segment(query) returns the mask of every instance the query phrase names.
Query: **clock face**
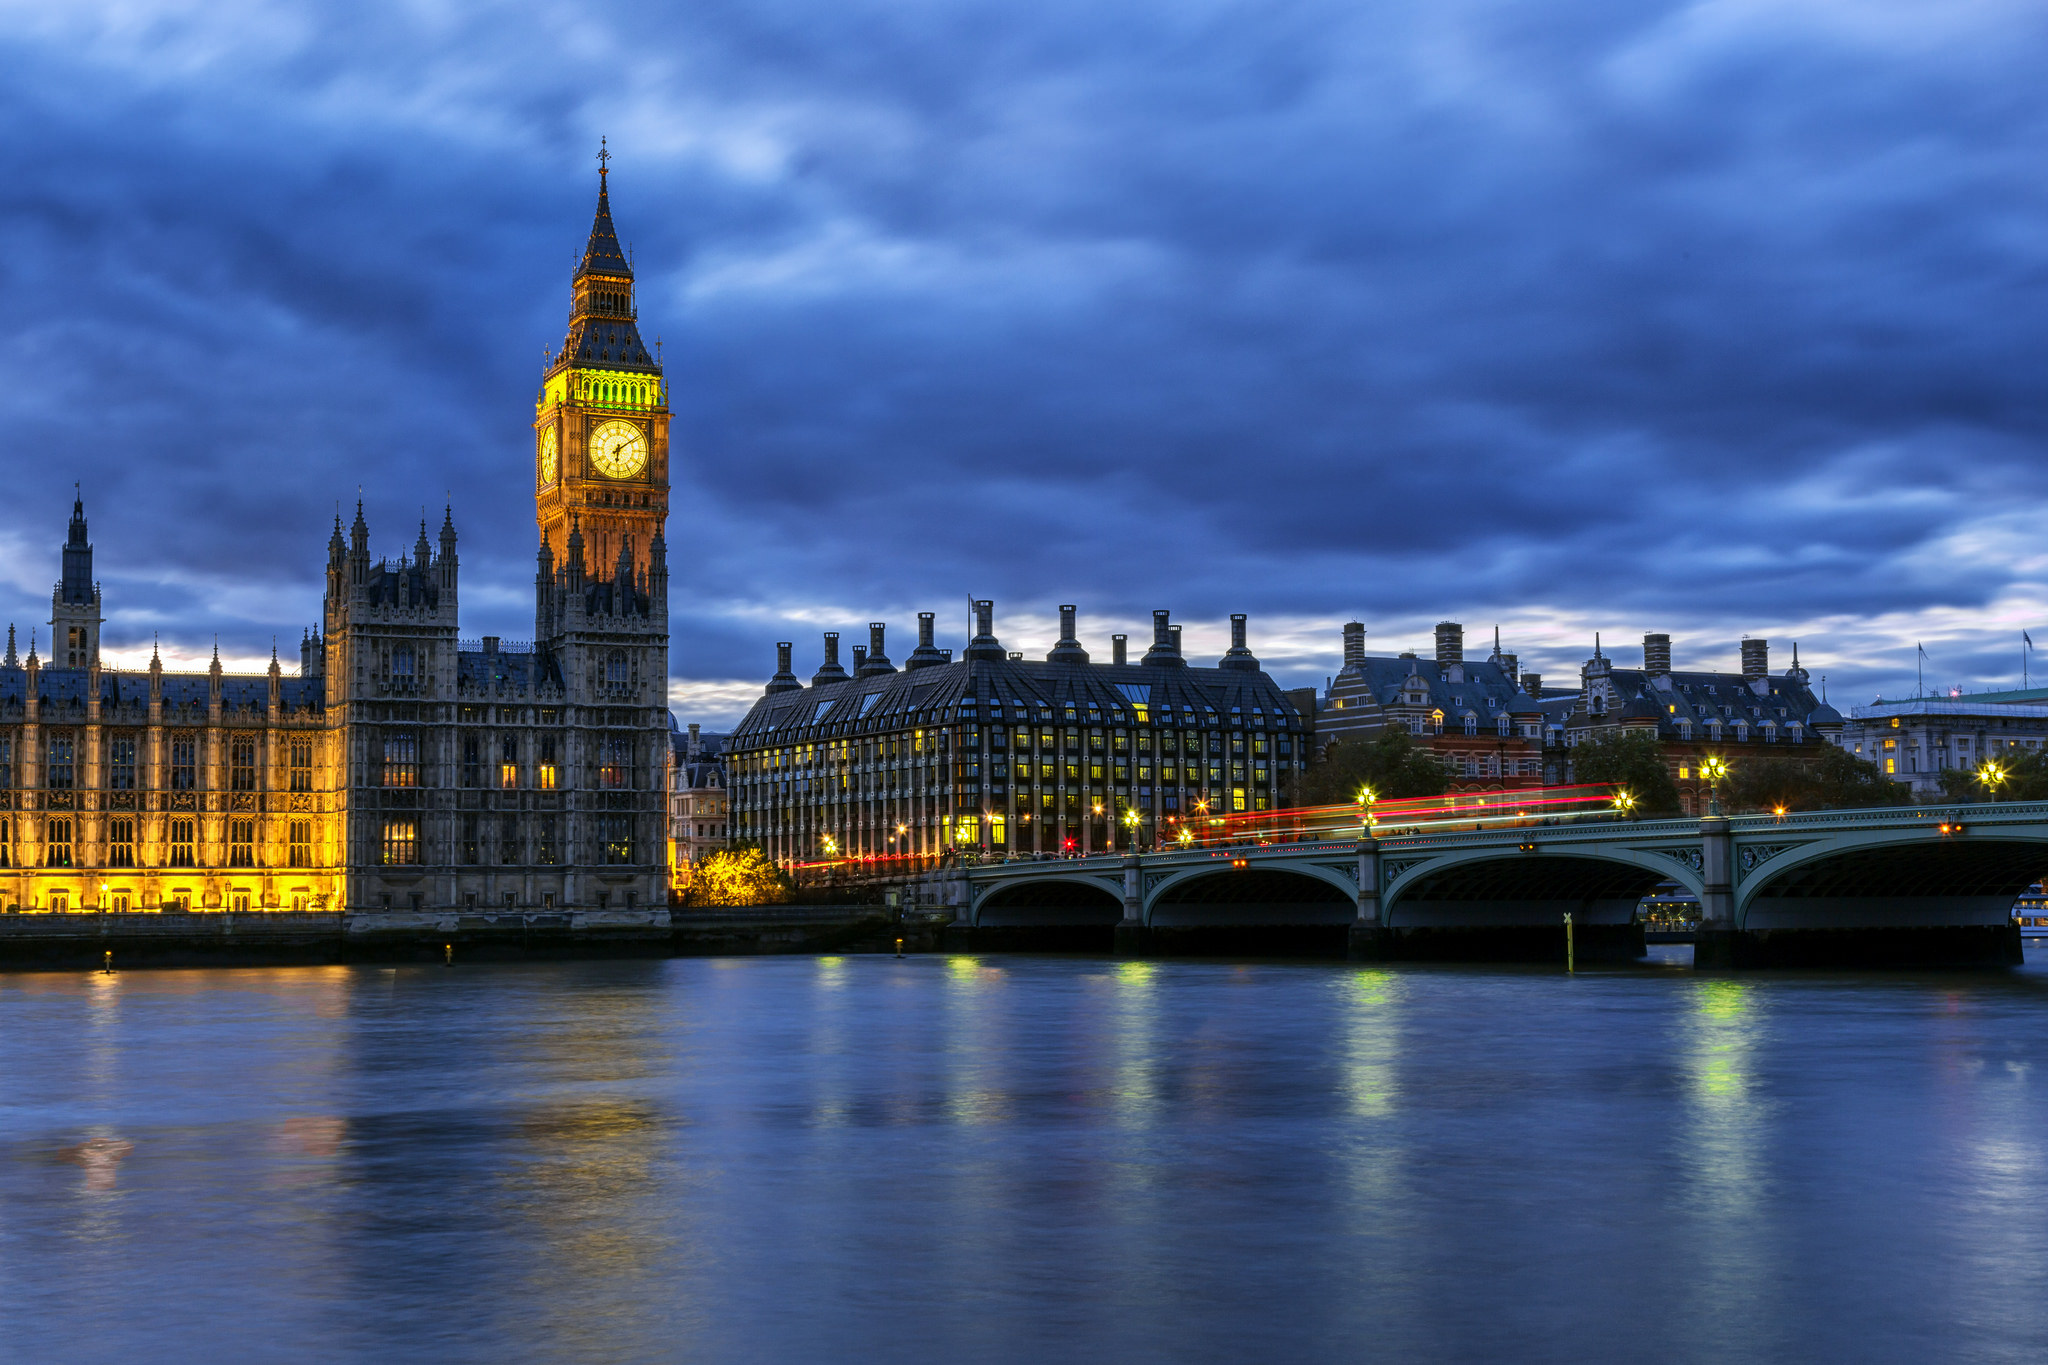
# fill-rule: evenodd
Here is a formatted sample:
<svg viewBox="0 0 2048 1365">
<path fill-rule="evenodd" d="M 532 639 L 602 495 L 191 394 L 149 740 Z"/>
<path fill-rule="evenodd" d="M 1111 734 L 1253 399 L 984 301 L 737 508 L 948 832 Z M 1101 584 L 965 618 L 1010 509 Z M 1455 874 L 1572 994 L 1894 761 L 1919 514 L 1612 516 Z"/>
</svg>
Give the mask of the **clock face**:
<svg viewBox="0 0 2048 1365">
<path fill-rule="evenodd" d="M 648 451 L 646 437 L 635 424 L 613 419 L 600 425 L 591 434 L 589 444 L 591 463 L 600 474 L 617 479 L 630 478 L 645 469 Z"/>
<path fill-rule="evenodd" d="M 540 480 L 543 485 L 551 485 L 556 482 L 558 475 L 558 440 L 556 427 L 552 423 L 541 430 L 539 441 L 539 464 Z"/>
</svg>

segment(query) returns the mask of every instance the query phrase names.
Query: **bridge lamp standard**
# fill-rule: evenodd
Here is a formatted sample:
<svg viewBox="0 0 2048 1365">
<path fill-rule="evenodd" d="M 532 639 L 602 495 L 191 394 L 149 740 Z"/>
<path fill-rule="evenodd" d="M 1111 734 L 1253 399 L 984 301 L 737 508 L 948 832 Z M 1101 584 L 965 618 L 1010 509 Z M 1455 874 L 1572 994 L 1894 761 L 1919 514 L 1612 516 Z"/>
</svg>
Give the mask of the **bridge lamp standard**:
<svg viewBox="0 0 2048 1365">
<path fill-rule="evenodd" d="M 1632 818 L 1638 799 L 1625 789 L 1616 791 L 1612 800 L 1612 806 L 1623 819 Z"/>
<path fill-rule="evenodd" d="M 1369 785 L 1361 787 L 1356 798 L 1360 816 L 1360 839 L 1369 837 L 1374 818 L 1373 809 L 1377 799 L 1377 793 Z"/>
<path fill-rule="evenodd" d="M 1722 815 L 1718 794 L 1720 784 L 1728 777 L 1729 767 L 1725 760 L 1718 756 L 1708 756 L 1700 765 L 1701 774 L 1709 782 L 1710 809 L 1709 814 L 1716 817 Z"/>
<path fill-rule="evenodd" d="M 1142 818 L 1137 808 L 1127 808 L 1123 816 L 1122 821 L 1128 832 L 1133 851 L 1139 851 L 1139 832 Z"/>
<path fill-rule="evenodd" d="M 1977 780 L 1986 790 L 1992 802 L 1997 799 L 1997 788 L 2007 779 L 2007 773 L 1996 761 L 1987 760 L 1978 767 L 1975 775 Z"/>
</svg>

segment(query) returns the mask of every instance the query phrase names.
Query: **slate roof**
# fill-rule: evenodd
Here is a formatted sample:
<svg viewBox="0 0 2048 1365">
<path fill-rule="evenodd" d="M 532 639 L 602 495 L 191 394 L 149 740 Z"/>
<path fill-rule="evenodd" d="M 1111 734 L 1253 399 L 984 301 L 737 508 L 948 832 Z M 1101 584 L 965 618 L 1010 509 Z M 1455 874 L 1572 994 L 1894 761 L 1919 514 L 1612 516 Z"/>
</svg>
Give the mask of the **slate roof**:
<svg viewBox="0 0 2048 1365">
<path fill-rule="evenodd" d="M 970 660 L 766 694 L 731 732 L 732 749 L 814 740 L 839 734 L 881 732 L 955 719 L 1086 724 L 1133 723 L 1133 705 L 1147 706 L 1150 724 L 1166 724 L 1169 708 L 1175 725 L 1226 725 L 1234 713 L 1243 722 L 1268 721 L 1268 728 L 1302 729 L 1299 717 L 1266 673 L 1212 668 L 1060 663 L 1004 659 Z"/>
<path fill-rule="evenodd" d="M 1773 675 L 1757 680 L 1764 686 L 1762 692 L 1740 673 L 1675 672 L 1653 680 L 1644 670 L 1612 669 L 1606 674 L 1615 697 L 1614 713 L 1628 720 L 1637 709 L 1657 719 L 1660 735 L 1677 738 L 1681 720 L 1699 727 L 1712 720 L 1728 726 L 1739 721 L 1754 728 L 1768 722 L 1777 727 L 1834 723 L 1815 715 L 1823 706 L 1804 678 L 1793 674 Z"/>
<path fill-rule="evenodd" d="M 1448 667 L 1431 658 L 1368 656 L 1358 665 L 1347 664 L 1332 683 L 1331 694 L 1347 691 L 1346 684 L 1362 682 L 1381 708 L 1412 705 L 1406 698 L 1415 694 L 1408 684 L 1411 677 L 1422 680 L 1425 704 L 1443 711 L 1447 721 L 1462 718 L 1468 710 L 1484 722 L 1502 714 L 1534 716 L 1540 710 L 1537 702 L 1524 693 L 1502 665 L 1484 661 L 1467 661 L 1462 664 L 1464 680 L 1453 684 L 1446 676 Z"/>
<path fill-rule="evenodd" d="M 37 679 L 41 705 L 53 709 L 69 707 L 85 712 L 90 684 L 90 670 L 78 668 L 41 668 Z M 124 704 L 147 706 L 151 692 L 148 672 L 101 670 L 100 703 L 104 710 Z M 264 675 L 222 675 L 222 709 L 266 712 L 269 704 L 269 678 Z M 165 707 L 195 707 L 204 712 L 210 702 L 210 675 L 206 673 L 162 673 L 162 699 Z M 324 679 L 287 676 L 280 679 L 281 702 L 287 711 L 324 709 Z M 22 706 L 26 700 L 27 669 L 17 666 L 0 668 L 0 705 Z"/>
</svg>

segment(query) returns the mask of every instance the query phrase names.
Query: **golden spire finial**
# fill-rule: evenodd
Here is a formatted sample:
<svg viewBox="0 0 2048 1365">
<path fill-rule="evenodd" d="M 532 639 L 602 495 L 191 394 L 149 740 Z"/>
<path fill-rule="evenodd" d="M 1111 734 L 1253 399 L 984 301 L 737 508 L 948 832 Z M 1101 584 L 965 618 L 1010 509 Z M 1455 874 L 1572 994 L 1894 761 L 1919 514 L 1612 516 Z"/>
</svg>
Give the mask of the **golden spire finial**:
<svg viewBox="0 0 2048 1365">
<path fill-rule="evenodd" d="M 606 143 L 606 139 L 601 135 L 600 151 L 596 158 L 600 164 L 601 189 L 608 174 L 608 162 L 611 158 Z"/>
</svg>

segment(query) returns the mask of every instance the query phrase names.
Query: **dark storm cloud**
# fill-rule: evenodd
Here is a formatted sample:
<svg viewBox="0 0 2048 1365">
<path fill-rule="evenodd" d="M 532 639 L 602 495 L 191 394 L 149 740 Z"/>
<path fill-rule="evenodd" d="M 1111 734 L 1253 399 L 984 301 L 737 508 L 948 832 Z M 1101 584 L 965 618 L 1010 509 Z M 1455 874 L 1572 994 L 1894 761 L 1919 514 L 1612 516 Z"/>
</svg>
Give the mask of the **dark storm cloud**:
<svg viewBox="0 0 2048 1365">
<path fill-rule="evenodd" d="M 2004 678 L 2019 625 L 2048 621 L 2039 538 L 2048 424 L 2042 16 L 2023 5 L 1203 4 L 912 6 L 789 1 L 613 15 L 581 9 L 81 5 L 14 16 L 0 110 L 0 344 L 13 491 L 0 518 L 11 617 L 38 621 L 72 480 L 86 484 L 116 640 L 211 640 L 245 658 L 312 618 L 334 502 L 362 491 L 380 548 L 396 554 L 450 495 L 464 536 L 465 633 L 528 634 L 531 521 L 526 430 L 541 348 L 560 339 L 569 269 L 588 223 L 594 137 L 612 137 L 620 230 L 636 244 L 644 331 L 663 335 L 676 395 L 676 674 L 716 713 L 768 670 L 772 640 L 844 631 L 933 609 L 953 635 L 967 594 L 995 596 L 1033 649 L 1060 600 L 1105 634 L 1171 604 L 1206 649 L 1224 612 L 1253 612 L 1256 644 L 1290 681 L 1326 672 L 1333 623 L 1358 614 L 1387 646 L 1419 643 L 1439 615 L 1492 624 L 1553 675 L 1584 657 L 1591 633 L 1671 629 L 1698 664 L 1730 659 L 1741 632 L 1791 635 L 1856 688 L 1895 687 L 1925 637 L 1957 680 Z"/>
</svg>

